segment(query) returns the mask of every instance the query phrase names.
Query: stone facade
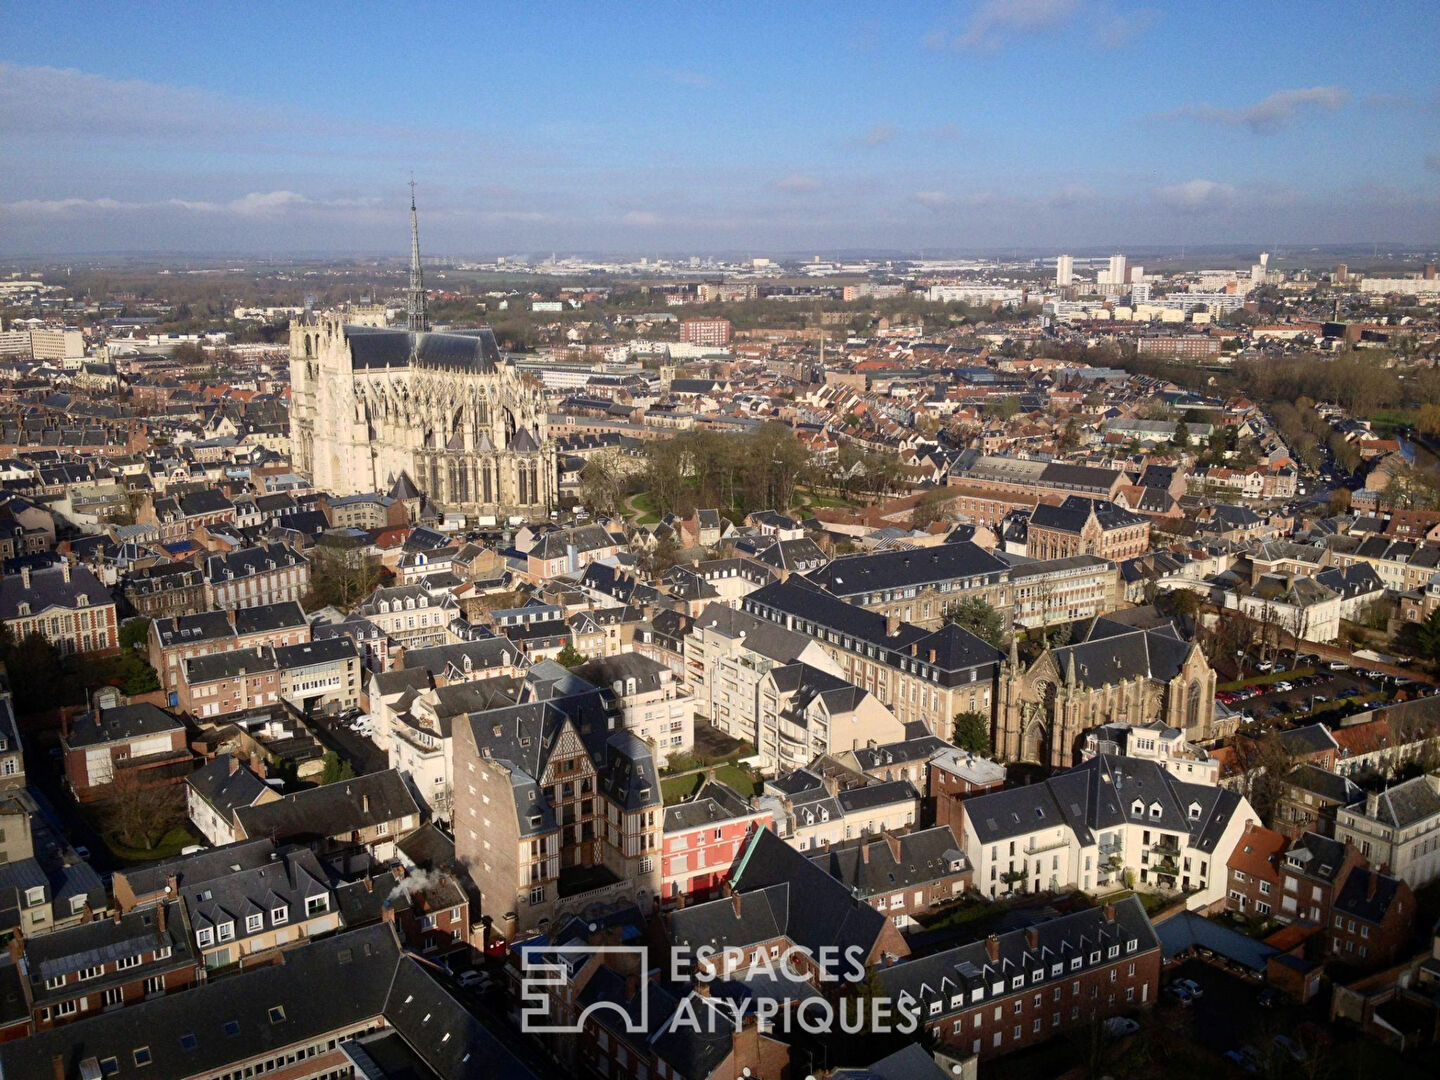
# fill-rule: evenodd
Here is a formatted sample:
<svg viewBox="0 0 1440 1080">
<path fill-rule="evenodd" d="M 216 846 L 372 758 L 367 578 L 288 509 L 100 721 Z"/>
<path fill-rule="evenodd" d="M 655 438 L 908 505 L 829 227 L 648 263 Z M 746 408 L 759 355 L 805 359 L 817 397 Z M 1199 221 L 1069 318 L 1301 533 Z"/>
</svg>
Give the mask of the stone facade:
<svg viewBox="0 0 1440 1080">
<path fill-rule="evenodd" d="M 538 386 L 502 357 L 490 330 L 459 333 L 417 333 L 375 325 L 346 324 L 340 314 L 328 313 L 295 321 L 291 327 L 291 440 L 295 466 L 323 490 L 342 496 L 387 489 L 405 473 L 442 508 L 480 515 L 536 515 L 555 506 L 558 493 L 557 451 L 548 431 L 543 396 Z"/>
</svg>

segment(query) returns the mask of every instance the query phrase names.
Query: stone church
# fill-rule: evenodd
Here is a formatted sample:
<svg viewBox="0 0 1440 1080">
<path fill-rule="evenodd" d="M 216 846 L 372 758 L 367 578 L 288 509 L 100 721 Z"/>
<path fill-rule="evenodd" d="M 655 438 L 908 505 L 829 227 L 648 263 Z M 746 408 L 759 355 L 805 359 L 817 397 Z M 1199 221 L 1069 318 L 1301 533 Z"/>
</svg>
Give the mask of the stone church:
<svg viewBox="0 0 1440 1080">
<path fill-rule="evenodd" d="M 1170 622 L 1156 627 L 1136 627 L 1101 617 L 1083 625 L 1075 643 L 1059 648 L 1047 648 L 1029 665 L 1023 663 L 1014 644 L 1000 671 L 995 746 L 1004 760 L 1067 768 L 1081 761 L 1080 745 L 1087 730 L 1115 720 L 1137 725 L 1159 720 L 1184 732 L 1188 742 L 1199 743 L 1211 738 L 1216 677 L 1198 644 L 1185 640 Z"/>
<path fill-rule="evenodd" d="M 388 489 L 404 473 L 441 508 L 475 515 L 532 516 L 550 511 L 557 503 L 557 449 L 547 430 L 545 405 L 540 389 L 502 358 L 491 330 L 440 333 L 348 323 L 342 314 L 329 313 L 297 320 L 291 326 L 291 446 L 295 467 L 322 489 L 341 496 Z"/>
<path fill-rule="evenodd" d="M 503 358 L 491 329 L 430 333 L 412 182 L 410 283 L 406 327 L 386 327 L 383 308 L 307 316 L 290 324 L 291 460 L 321 489 L 340 496 L 388 490 L 406 474 L 441 509 L 483 517 L 533 517 L 546 514 L 558 503 L 558 448 L 548 434 L 545 402 L 539 385 Z"/>
</svg>

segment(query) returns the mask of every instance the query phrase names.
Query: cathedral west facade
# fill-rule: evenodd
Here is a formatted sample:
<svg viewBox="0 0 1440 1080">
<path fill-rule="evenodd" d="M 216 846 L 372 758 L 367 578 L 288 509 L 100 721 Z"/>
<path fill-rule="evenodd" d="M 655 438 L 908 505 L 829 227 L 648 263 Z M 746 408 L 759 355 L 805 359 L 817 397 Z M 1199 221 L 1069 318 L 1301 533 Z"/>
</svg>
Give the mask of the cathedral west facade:
<svg viewBox="0 0 1440 1080">
<path fill-rule="evenodd" d="M 441 508 L 475 515 L 530 516 L 553 509 L 557 500 L 558 473 L 556 447 L 548 434 L 542 392 L 501 357 L 491 330 L 439 333 L 347 323 L 342 315 L 326 313 L 293 322 L 291 328 L 291 445 L 296 467 L 322 489 L 341 496 L 386 489 L 404 472 Z"/>
</svg>

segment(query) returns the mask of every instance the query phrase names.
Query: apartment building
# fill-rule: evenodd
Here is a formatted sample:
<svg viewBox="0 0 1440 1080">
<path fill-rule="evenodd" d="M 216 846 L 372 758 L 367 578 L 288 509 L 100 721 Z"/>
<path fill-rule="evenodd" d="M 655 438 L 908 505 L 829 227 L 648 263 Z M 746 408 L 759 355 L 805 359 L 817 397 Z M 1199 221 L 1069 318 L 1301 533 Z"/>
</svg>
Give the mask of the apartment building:
<svg viewBox="0 0 1440 1080">
<path fill-rule="evenodd" d="M 210 608 L 230 609 L 299 600 L 309 592 L 310 570 L 306 558 L 284 544 L 274 543 L 256 548 L 245 548 L 205 558 L 204 569 Z"/>
<path fill-rule="evenodd" d="M 757 748 L 761 770 L 786 772 L 803 767 L 818 756 L 903 740 L 906 727 L 874 695 L 831 673 L 800 662 L 772 667 L 759 682 L 759 720 Z"/>
<path fill-rule="evenodd" d="M 575 675 L 606 692 L 612 714 L 622 729 L 633 733 L 653 747 L 656 759 L 663 762 L 674 755 L 688 753 L 694 746 L 694 700 L 667 666 L 645 655 L 633 652 L 588 661 L 575 670 Z"/>
<path fill-rule="evenodd" d="M 442 644 L 446 639 L 445 628 L 458 614 L 458 603 L 449 592 L 433 595 L 420 584 L 375 589 L 356 610 L 357 614 L 379 627 L 384 633 L 405 647 L 411 648 Z"/>
<path fill-rule="evenodd" d="M 1015 626 L 1027 629 L 1039 629 L 1099 616 L 1118 607 L 1119 581 L 1118 566 L 1108 559 L 1093 554 L 1079 554 L 1061 558 L 1025 563 L 1011 567 L 1009 575 L 1013 603 L 1010 616 Z"/>
<path fill-rule="evenodd" d="M 169 713 L 151 704 L 139 704 L 97 709 L 78 715 L 60 739 L 66 785 L 80 802 L 101 800 L 116 790 L 129 790 L 182 783 L 195 764 L 188 745 L 185 725 Z"/>
<path fill-rule="evenodd" d="M 1280 901 L 1281 863 L 1288 841 L 1285 835 L 1253 823 L 1247 825 L 1227 863 L 1228 875 L 1226 908 L 1246 916 L 1271 917 Z"/>
<path fill-rule="evenodd" d="M 849 604 L 795 577 L 751 593 L 742 603 L 744 611 L 820 641 L 847 680 L 875 695 L 903 723 L 922 722 L 930 731 L 948 740 L 955 714 L 967 711 L 992 712 L 994 686 L 1002 655 L 977 637 L 953 623 L 933 631 Z"/>
<path fill-rule="evenodd" d="M 1153 1005 L 1158 995 L 1163 963 L 1159 941 L 1138 897 L 1132 896 L 1116 903 L 1048 920 L 1025 929 L 989 936 L 986 940 L 880 968 L 876 974 L 882 995 L 917 1010 L 925 1029 L 944 1046 L 989 1058 L 1043 1043 L 1070 1030 Z"/>
<path fill-rule="evenodd" d="M 843 788 L 837 779 L 806 769 L 799 769 L 765 782 L 764 790 L 755 805 L 772 810 L 775 832 L 801 852 L 822 848 L 847 840 L 888 831 L 903 832 L 919 824 L 921 812 L 921 794 L 912 782 L 905 780 L 879 781 Z"/>
<path fill-rule="evenodd" d="M 1440 877 L 1440 789 L 1440 778 L 1424 775 L 1389 787 L 1335 812 L 1335 840 L 1355 847 L 1368 862 L 1382 871 L 1404 880 L 1412 889 L 1417 889 Z"/>
<path fill-rule="evenodd" d="M 1258 819 L 1244 798 L 1223 788 L 1179 781 L 1155 761 L 1100 755 L 1064 773 L 1028 787 L 975 796 L 962 802 L 964 849 L 974 868 L 976 888 L 991 896 L 1074 888 L 1092 891 L 1118 887 L 1132 873 L 1136 890 L 1187 894 L 1187 907 L 1201 911 L 1225 899 L 1228 861 L 1246 826 Z"/>
<path fill-rule="evenodd" d="M 695 703 L 696 714 L 727 735 L 759 744 L 759 686 L 771 667 L 800 661 L 838 677 L 840 668 L 818 641 L 717 601 L 706 606 L 683 639 L 685 682 Z"/>
<path fill-rule="evenodd" d="M 737 857 L 754 829 L 773 827 L 773 810 L 754 806 L 731 787 L 709 778 L 691 799 L 665 808 L 663 833 L 661 905 L 666 909 L 716 899 L 721 894 Z"/>
<path fill-rule="evenodd" d="M 664 812 L 655 757 L 647 743 L 614 724 L 603 694 L 585 684 L 574 689 L 561 684 L 545 699 L 473 712 L 454 725 L 454 827 L 457 857 L 488 901 L 498 935 L 507 939 L 550 924 L 560 916 L 598 898 L 628 897 L 646 911 L 660 893 Z"/>
<path fill-rule="evenodd" d="M 329 879 L 315 854 L 305 847 L 279 851 L 274 859 L 200 880 L 192 873 L 177 892 L 194 936 L 196 955 L 206 970 L 222 969 L 336 931 L 342 924 Z"/>
<path fill-rule="evenodd" d="M 98 919 L 39 936 L 11 938 L 11 955 L 19 961 L 34 1031 L 41 1031 L 99 1013 L 186 989 L 196 983 L 196 959 L 178 901 L 170 900 L 146 909 Z"/>
<path fill-rule="evenodd" d="M 949 826 L 936 826 L 903 834 L 882 831 L 877 838 L 867 836 L 809 853 L 808 858 L 852 893 L 886 915 L 897 928 L 905 929 L 915 924 L 915 917 L 941 904 L 955 901 L 970 888 L 970 866 Z"/>
<path fill-rule="evenodd" d="M 354 855 L 356 863 L 387 862 L 394 858 L 396 842 L 421 825 L 419 807 L 403 777 L 391 769 L 362 775 L 345 781 L 298 791 L 275 800 L 259 802 L 234 810 L 236 838 L 267 837 L 278 843 L 304 843 L 322 857 L 335 857 L 340 863 Z"/>
<path fill-rule="evenodd" d="M 167 690 L 173 692 L 178 689 L 185 661 L 193 658 L 227 652 L 248 650 L 258 646 L 286 646 L 310 642 L 312 632 L 304 612 L 297 602 L 290 601 L 221 611 L 217 610 L 154 620 L 149 629 L 147 647 L 149 661 Z"/>
<path fill-rule="evenodd" d="M 968 540 L 925 548 L 840 557 L 807 576 L 808 580 L 852 604 L 931 630 L 941 628 L 947 615 L 963 601 L 978 596 L 1007 617 L 1012 605 L 1010 588 L 1011 568 L 1003 561 Z"/>
<path fill-rule="evenodd" d="M 58 565 L 35 570 L 23 566 L 18 573 L 0 576 L 0 618 L 14 641 L 37 633 L 64 654 L 114 652 L 119 644 L 115 604 L 107 587 L 88 569 L 62 562 Z"/>
</svg>

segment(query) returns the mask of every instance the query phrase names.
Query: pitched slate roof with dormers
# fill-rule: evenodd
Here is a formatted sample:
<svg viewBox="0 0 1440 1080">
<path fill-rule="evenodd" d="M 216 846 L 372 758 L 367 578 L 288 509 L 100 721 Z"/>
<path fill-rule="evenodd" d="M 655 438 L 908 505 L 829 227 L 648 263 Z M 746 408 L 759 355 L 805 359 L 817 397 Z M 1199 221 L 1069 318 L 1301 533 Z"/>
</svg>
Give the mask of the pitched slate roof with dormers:
<svg viewBox="0 0 1440 1080">
<path fill-rule="evenodd" d="M 390 769 L 331 784 L 296 792 L 271 802 L 236 810 L 236 820 L 248 837 L 265 836 L 280 840 L 337 836 L 406 818 L 419 825 L 419 808 L 399 771 Z M 392 830 L 391 835 L 399 837 L 398 831 Z"/>
<path fill-rule="evenodd" d="M 1069 827 L 1083 847 L 1098 842 L 1098 833 L 1130 823 L 1188 835 L 1190 847 L 1212 852 L 1242 802 L 1240 796 L 1223 788 L 1182 782 L 1153 760 L 1100 754 L 1072 769 L 1036 785 L 973 796 L 964 802 L 964 811 L 979 843 L 990 844 L 1060 825 Z"/>
<path fill-rule="evenodd" d="M 876 970 L 882 994 L 892 1002 L 915 1006 L 922 1018 L 929 1018 L 931 1002 L 940 1002 L 939 1014 L 944 1015 L 1011 995 L 1012 980 L 1024 975 L 1023 994 L 1028 994 L 1074 978 L 1076 973 L 1111 963 L 1116 959 L 1146 954 L 1159 949 L 1159 941 L 1138 897 L 1132 895 L 1108 908 L 1094 908 L 1041 922 L 1027 929 L 1015 930 L 929 956 L 905 960 Z M 989 949 L 996 946 L 996 956 L 992 960 Z M 1113 910 L 1113 920 L 1106 917 Z"/>
</svg>

